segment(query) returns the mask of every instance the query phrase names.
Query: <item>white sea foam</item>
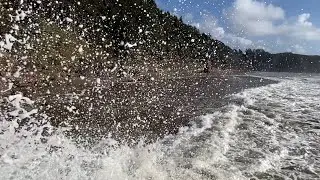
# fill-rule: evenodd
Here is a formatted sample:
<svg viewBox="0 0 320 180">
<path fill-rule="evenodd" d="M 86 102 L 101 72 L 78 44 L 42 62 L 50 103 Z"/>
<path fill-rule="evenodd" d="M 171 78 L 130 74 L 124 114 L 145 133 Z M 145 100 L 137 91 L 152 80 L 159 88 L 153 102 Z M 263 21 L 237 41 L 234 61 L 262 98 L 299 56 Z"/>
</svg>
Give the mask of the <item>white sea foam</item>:
<svg viewBox="0 0 320 180">
<path fill-rule="evenodd" d="M 320 101 L 319 96 L 320 86 L 315 77 L 307 79 L 288 79 L 276 84 L 258 88 L 250 89 L 235 95 L 231 98 L 244 100 L 244 104 L 240 105 L 231 104 L 214 113 L 200 117 L 189 127 L 181 128 L 178 134 L 167 137 L 152 144 L 145 144 L 142 139 L 135 147 L 119 144 L 111 139 L 105 139 L 90 149 L 86 149 L 75 143 L 65 135 L 63 129 L 55 129 L 48 124 L 45 116 L 37 113 L 32 107 L 32 101 L 20 94 L 8 97 L 8 110 L 3 110 L 1 115 L 0 154 L 0 179 L 241 179 L 256 178 L 265 179 L 269 177 L 313 179 L 319 178 L 320 169 L 319 158 L 319 145 Z"/>
</svg>

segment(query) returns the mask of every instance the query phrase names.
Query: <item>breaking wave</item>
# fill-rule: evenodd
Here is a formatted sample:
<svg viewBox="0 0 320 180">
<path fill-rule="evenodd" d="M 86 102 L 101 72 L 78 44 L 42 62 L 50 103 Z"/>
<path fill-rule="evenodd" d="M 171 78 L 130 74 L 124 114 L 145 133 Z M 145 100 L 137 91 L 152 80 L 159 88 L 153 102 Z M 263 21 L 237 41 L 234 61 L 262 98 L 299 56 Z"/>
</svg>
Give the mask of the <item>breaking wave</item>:
<svg viewBox="0 0 320 180">
<path fill-rule="evenodd" d="M 229 97 L 230 101 L 229 105 L 218 109 L 215 113 L 202 116 L 193 121 L 191 126 L 181 128 L 178 134 L 168 136 L 163 139 L 151 144 L 144 143 L 143 139 L 133 147 L 125 144 L 121 144 L 110 138 L 102 140 L 98 143 L 90 147 L 75 143 L 71 138 L 65 135 L 67 128 L 54 128 L 48 122 L 48 117 L 36 111 L 31 100 L 19 94 L 2 99 L 2 103 L 7 105 L 2 108 L 0 126 L 1 131 L 0 138 L 0 179 L 251 179 L 320 179 L 320 81 L 316 78 L 294 78 L 280 79 L 280 83 L 258 88 L 249 89 Z"/>
</svg>

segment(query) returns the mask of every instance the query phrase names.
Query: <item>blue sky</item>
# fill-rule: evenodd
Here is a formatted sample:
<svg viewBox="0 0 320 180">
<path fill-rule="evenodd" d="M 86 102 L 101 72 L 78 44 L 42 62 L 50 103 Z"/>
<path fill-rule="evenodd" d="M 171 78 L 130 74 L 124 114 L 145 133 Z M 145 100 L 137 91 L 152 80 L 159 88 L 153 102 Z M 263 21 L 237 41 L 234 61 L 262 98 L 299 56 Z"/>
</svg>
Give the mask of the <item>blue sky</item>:
<svg viewBox="0 0 320 180">
<path fill-rule="evenodd" d="M 220 40 L 233 48 L 241 49 L 252 48 L 262 48 L 271 52 L 283 52 L 287 51 L 304 54 L 315 54 L 320 55 L 320 13 L 319 9 L 320 5 L 320 0 L 266 0 L 264 1 L 258 0 L 168 0 L 156 0 L 159 7 L 172 13 L 178 16 L 182 16 L 184 21 L 199 28 L 202 32 L 209 33 L 216 39 Z"/>
</svg>

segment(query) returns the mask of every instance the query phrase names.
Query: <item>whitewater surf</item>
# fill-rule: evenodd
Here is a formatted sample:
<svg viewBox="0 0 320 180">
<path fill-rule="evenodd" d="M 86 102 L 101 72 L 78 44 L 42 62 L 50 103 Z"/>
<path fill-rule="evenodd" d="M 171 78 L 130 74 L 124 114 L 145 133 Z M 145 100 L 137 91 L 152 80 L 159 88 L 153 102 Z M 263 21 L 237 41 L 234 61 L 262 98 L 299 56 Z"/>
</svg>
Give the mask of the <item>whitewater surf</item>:
<svg viewBox="0 0 320 180">
<path fill-rule="evenodd" d="M 277 78 L 282 74 L 273 75 L 269 74 L 269 78 L 279 80 L 279 83 L 257 88 L 247 89 L 240 93 L 228 96 L 230 103 L 211 114 L 204 115 L 196 119 L 190 127 L 181 128 L 178 134 L 169 136 L 150 144 L 144 143 L 143 139 L 136 145 L 132 147 L 118 142 L 110 138 L 106 138 L 91 148 L 76 143 L 69 137 L 64 134 L 68 129 L 52 127 L 44 114 L 38 114 L 32 105 L 33 101 L 19 94 L 10 96 L 2 100 L 8 106 L 1 111 L 0 160 L 0 179 L 159 179 L 299 179 L 320 179 L 320 118 L 320 84 L 319 77 L 313 76 L 287 76 L 287 78 Z"/>
</svg>

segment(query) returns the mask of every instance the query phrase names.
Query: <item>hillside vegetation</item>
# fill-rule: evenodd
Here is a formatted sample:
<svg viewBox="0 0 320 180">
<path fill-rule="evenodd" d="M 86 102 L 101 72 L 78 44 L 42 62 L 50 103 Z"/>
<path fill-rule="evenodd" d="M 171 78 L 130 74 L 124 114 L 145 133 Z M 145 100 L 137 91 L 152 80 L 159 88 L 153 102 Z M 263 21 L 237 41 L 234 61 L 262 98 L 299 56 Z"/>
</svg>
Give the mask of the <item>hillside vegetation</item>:
<svg viewBox="0 0 320 180">
<path fill-rule="evenodd" d="M 22 5 L 19 1 L 1 0 L 0 32 L 3 39 L 5 34 L 11 32 L 14 25 L 20 26 L 19 30 L 14 30 L 15 37 L 22 39 L 27 36 L 30 47 L 26 48 L 16 43 L 14 47 L 16 55 L 29 57 L 29 67 L 50 71 L 65 72 L 72 74 L 99 76 L 104 75 L 121 77 L 149 71 L 177 67 L 186 71 L 191 71 L 201 69 L 207 71 L 206 66 L 225 69 L 260 70 L 271 71 L 318 72 L 320 58 L 316 56 L 297 55 L 290 53 L 272 54 L 259 49 L 255 50 L 249 49 L 245 52 L 234 50 L 223 43 L 214 39 L 208 34 L 202 33 L 193 26 L 185 24 L 182 19 L 159 9 L 153 0 L 69 0 L 52 1 L 48 0 L 39 1 L 33 0 L 25 0 Z M 11 19 L 21 11 L 30 12 L 23 20 L 17 21 Z M 116 71 L 109 72 L 116 67 Z"/>
<path fill-rule="evenodd" d="M 85 0 L 77 1 L 71 0 L 53 1 L 45 0 L 40 2 L 29 0 L 22 3 L 5 0 L 1 0 L 1 8 L 0 29 L 3 30 L 2 35 L 9 32 L 12 26 L 18 24 L 20 28 L 15 34 L 18 39 L 28 36 L 29 49 L 25 50 L 26 48 L 17 43 L 12 54 L 29 57 L 29 66 L 44 70 L 55 69 L 59 72 L 63 72 L 67 68 L 69 73 L 99 75 L 118 67 L 117 71 L 113 71 L 119 76 L 130 68 L 132 72 L 140 71 L 143 67 L 150 68 L 154 66 L 161 69 L 166 69 L 177 66 L 190 68 L 191 67 L 202 68 L 210 61 L 213 67 L 228 68 L 236 64 L 231 61 L 238 55 L 233 50 L 219 41 L 212 39 L 210 35 L 201 33 L 194 27 L 186 24 L 179 18 L 159 9 L 153 0 L 99 0 L 93 1 Z M 26 18 L 18 22 L 7 20 L 19 10 L 31 11 Z"/>
<path fill-rule="evenodd" d="M 320 71 L 320 56 L 315 56 L 305 55 L 290 53 L 282 53 L 272 54 L 261 49 L 253 50 L 249 49 L 246 51 L 246 55 L 247 56 L 243 57 L 250 61 L 252 65 L 251 69 L 257 71 L 266 71 L 289 72 L 302 72 L 319 73 Z"/>
</svg>

